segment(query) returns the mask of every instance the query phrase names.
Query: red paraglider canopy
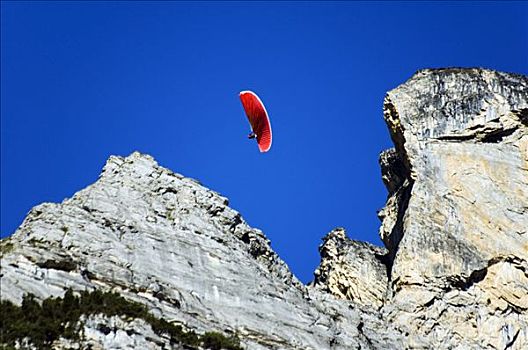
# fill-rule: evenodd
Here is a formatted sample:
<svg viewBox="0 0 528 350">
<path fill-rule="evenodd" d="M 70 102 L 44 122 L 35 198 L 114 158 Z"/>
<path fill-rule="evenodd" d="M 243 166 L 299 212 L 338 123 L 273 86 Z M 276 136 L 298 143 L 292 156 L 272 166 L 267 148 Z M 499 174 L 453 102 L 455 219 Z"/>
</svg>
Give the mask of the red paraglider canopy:
<svg viewBox="0 0 528 350">
<path fill-rule="evenodd" d="M 250 123 L 253 132 L 256 136 L 256 138 L 260 152 L 267 152 L 271 148 L 272 140 L 272 134 L 270 122 L 267 112 L 260 98 L 252 91 L 242 91 L 239 95 L 243 106 Z"/>
</svg>

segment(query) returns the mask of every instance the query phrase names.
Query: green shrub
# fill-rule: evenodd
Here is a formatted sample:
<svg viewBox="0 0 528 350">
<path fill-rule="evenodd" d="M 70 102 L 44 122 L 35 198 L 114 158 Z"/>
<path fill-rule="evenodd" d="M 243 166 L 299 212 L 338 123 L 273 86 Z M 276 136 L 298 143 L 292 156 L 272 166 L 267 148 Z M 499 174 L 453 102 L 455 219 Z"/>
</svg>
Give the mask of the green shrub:
<svg viewBox="0 0 528 350">
<path fill-rule="evenodd" d="M 232 337 L 228 338 L 220 333 L 214 332 L 207 332 L 201 336 L 201 342 L 203 347 L 207 349 L 216 350 L 228 349 L 237 350 L 242 350 L 239 339 L 236 337 Z"/>
<path fill-rule="evenodd" d="M 37 267 L 38 266 L 42 268 L 60 270 L 68 272 L 75 270 L 78 266 L 70 259 L 66 259 L 62 260 L 47 260 L 44 262 L 37 263 Z"/>
<path fill-rule="evenodd" d="M 40 305 L 32 294 L 25 295 L 21 306 L 17 306 L 6 300 L 2 300 L 0 304 L 0 332 L 1 336 L 0 347 L 9 349 L 15 346 L 17 340 L 26 338 L 39 349 L 50 349 L 54 341 L 61 337 L 67 338 L 75 341 L 79 339 L 79 319 L 81 315 L 102 314 L 109 316 L 123 316 L 131 318 L 140 318 L 149 323 L 156 334 L 169 336 L 171 343 L 189 346 L 201 346 L 206 349 L 217 350 L 241 350 L 240 343 L 237 337 L 227 337 L 217 332 L 208 332 L 201 336 L 192 331 L 184 331 L 181 326 L 173 324 L 150 314 L 145 306 L 139 303 L 127 300 L 116 293 L 96 291 L 83 291 L 77 297 L 70 288 L 62 298 L 46 298 Z"/>
<path fill-rule="evenodd" d="M 0 242 L 0 255 L 2 255 L 2 256 L 12 251 L 14 247 L 14 244 L 8 240 L 10 239 L 8 237 Z"/>
</svg>

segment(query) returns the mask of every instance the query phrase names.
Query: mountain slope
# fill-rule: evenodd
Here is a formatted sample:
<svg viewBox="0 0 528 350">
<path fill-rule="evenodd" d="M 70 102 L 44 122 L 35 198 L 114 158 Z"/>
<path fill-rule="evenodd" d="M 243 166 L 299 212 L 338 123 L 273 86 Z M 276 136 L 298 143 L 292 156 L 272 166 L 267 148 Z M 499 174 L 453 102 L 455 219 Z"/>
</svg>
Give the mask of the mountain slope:
<svg viewBox="0 0 528 350">
<path fill-rule="evenodd" d="M 284 263 L 271 249 L 262 232 L 247 225 L 239 213 L 228 207 L 227 199 L 189 179 L 161 167 L 149 156 L 135 153 L 126 158 L 110 157 L 98 181 L 60 204 L 45 204 L 35 207 L 8 242 L 14 248 L 2 258 L 2 297 L 19 304 L 24 293 L 31 292 L 39 299 L 63 295 L 67 287 L 76 291 L 98 289 L 116 291 L 126 298 L 144 304 L 156 315 L 170 321 L 175 321 L 199 332 L 217 330 L 227 333 L 236 332 L 249 348 L 305 348 L 322 349 L 332 343 L 337 348 L 354 348 L 378 341 L 367 339 L 357 328 L 361 324 L 371 327 L 374 333 L 387 332 L 387 337 L 379 346 L 397 346 L 400 337 L 385 330 L 391 328 L 372 313 L 364 312 L 304 286 L 292 275 Z"/>
<path fill-rule="evenodd" d="M 389 193 L 385 207 L 380 212 L 380 235 L 387 249 L 348 239 L 343 228 L 328 233 L 320 247 L 321 263 L 310 286 L 301 285 L 273 250 L 262 232 L 249 226 L 239 213 L 229 207 L 227 199 L 192 180 L 159 166 L 152 157 L 135 152 L 127 157 L 110 157 L 98 181 L 59 204 L 46 203 L 33 208 L 17 231 L 0 243 L 2 253 L 1 298 L 20 305 L 24 294 L 32 293 L 40 301 L 52 296 L 62 297 L 68 291 L 112 291 L 147 308 L 151 315 L 200 334 L 211 331 L 238 336 L 245 349 L 463 349 L 526 349 L 528 343 L 528 77 L 482 69 L 447 68 L 418 71 L 408 82 L 387 93 L 383 110 L 395 147 L 380 154 L 382 177 Z M 143 319 L 116 315 L 84 314 L 80 341 L 60 339 L 53 347 L 134 348 L 185 348 L 157 332 Z"/>
</svg>

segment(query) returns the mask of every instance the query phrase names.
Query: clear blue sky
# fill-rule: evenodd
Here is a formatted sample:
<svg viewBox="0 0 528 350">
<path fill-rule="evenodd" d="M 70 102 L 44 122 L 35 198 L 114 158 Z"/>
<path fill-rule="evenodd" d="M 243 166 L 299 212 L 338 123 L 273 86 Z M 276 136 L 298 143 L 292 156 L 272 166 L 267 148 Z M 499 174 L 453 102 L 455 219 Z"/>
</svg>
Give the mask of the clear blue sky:
<svg viewBox="0 0 528 350">
<path fill-rule="evenodd" d="M 229 198 L 232 207 L 240 211 L 249 224 L 264 230 L 274 248 L 303 282 L 309 281 L 319 261 L 318 248 L 321 237 L 336 226 L 346 227 L 349 237 L 379 244 L 377 210 L 383 206 L 386 196 L 377 161 L 380 150 L 393 146 L 382 117 L 382 103 L 385 92 L 407 80 L 416 70 L 429 67 L 476 66 L 528 74 L 528 3 L 522 2 L 446 3 L 319 2 L 195 3 L 171 2 L 1 2 L 1 236 L 11 235 L 32 207 L 42 202 L 59 202 L 95 181 L 109 155 L 127 155 L 136 150 L 153 155 L 161 165 L 195 179 Z M 237 93 L 248 88 L 258 93 L 267 107 L 275 135 L 271 152 L 260 154 L 254 141 L 246 138 L 249 128 Z"/>
</svg>

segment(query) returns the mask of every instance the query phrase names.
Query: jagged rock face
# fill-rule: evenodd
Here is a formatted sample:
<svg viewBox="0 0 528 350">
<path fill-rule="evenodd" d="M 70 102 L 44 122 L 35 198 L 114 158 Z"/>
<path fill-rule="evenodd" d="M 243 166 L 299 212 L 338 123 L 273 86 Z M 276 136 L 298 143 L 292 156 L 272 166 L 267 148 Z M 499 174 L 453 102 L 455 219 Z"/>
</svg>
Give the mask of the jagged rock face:
<svg viewBox="0 0 528 350">
<path fill-rule="evenodd" d="M 343 228 L 338 228 L 328 233 L 319 249 L 321 256 L 321 264 L 315 272 L 315 279 L 312 284 L 315 287 L 328 292 L 341 299 L 350 300 L 369 307 L 381 307 L 385 299 L 387 290 L 387 267 L 384 262 L 388 251 L 384 249 L 367 243 L 347 239 Z"/>
<path fill-rule="evenodd" d="M 378 216 L 382 222 L 379 231 L 380 237 L 389 251 L 389 255 L 390 261 L 392 261 L 403 233 L 402 223 L 412 187 L 412 180 L 408 177 L 408 172 L 402 159 L 393 147 L 392 148 L 384 151 L 380 155 L 379 161 L 381 168 L 383 181 L 389 191 L 389 195 L 385 206 L 378 212 Z"/>
<path fill-rule="evenodd" d="M 0 243 L 2 269 L 0 278 L 2 297 L 19 304 L 24 293 L 34 293 L 39 299 L 62 295 L 66 288 L 111 290 L 147 306 L 153 314 L 197 331 L 236 332 L 248 349 L 528 349 L 528 81 L 527 77 L 480 69 L 421 70 L 406 83 L 386 94 L 384 114 L 396 147 L 380 154 L 382 177 L 389 193 L 386 205 L 378 214 L 382 221 L 379 233 L 387 249 L 347 239 L 343 228 L 332 231 L 322 240 L 320 265 L 310 286 L 302 286 L 271 248 L 263 233 L 249 226 L 236 211 L 228 207 L 227 199 L 193 181 L 159 166 L 151 157 L 135 153 L 126 158 L 110 157 L 98 181 L 60 204 L 44 204 L 34 208 L 14 235 Z M 85 317 L 83 344 L 70 344 L 64 338 L 56 347 L 89 346 L 96 348 L 178 348 L 152 332 L 150 326 L 141 321 L 94 315 Z"/>
<path fill-rule="evenodd" d="M 391 273 L 391 297 L 384 311 L 389 320 L 427 337 L 430 344 L 447 344 L 473 348 L 528 348 L 528 81 L 527 77 L 479 69 L 441 69 L 420 71 L 406 83 L 388 93 L 385 100 L 385 117 L 396 145 L 390 156 L 382 157 L 390 195 L 382 214 L 383 222 L 380 234 L 394 258 Z M 402 163 L 407 174 L 402 176 Z"/>
<path fill-rule="evenodd" d="M 302 286 L 272 250 L 262 232 L 248 226 L 239 213 L 229 208 L 227 199 L 189 179 L 158 166 L 151 157 L 135 153 L 126 158 L 111 157 L 97 182 L 60 204 L 44 204 L 34 208 L 14 235 L 1 243 L 3 253 L 1 282 L 3 298 L 20 304 L 23 293 L 34 293 L 39 299 L 63 295 L 65 289 L 84 290 L 100 289 L 116 291 L 126 298 L 146 305 L 155 315 L 202 333 L 206 331 L 236 332 L 248 349 L 343 349 L 365 347 L 400 348 L 402 338 L 399 332 L 379 318 L 378 314 L 345 301 L 338 301 L 327 294 Z M 126 329 L 109 319 L 106 327 L 116 330 L 108 335 L 103 335 L 88 324 L 91 345 L 106 348 L 127 348 L 128 344 L 135 344 L 144 348 L 160 348 L 165 346 L 153 337 L 133 339 L 125 337 Z M 113 340 L 117 336 L 122 338 L 124 346 L 120 347 Z"/>
</svg>

